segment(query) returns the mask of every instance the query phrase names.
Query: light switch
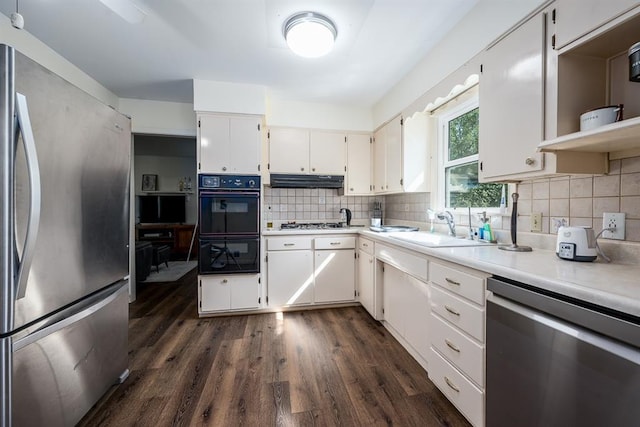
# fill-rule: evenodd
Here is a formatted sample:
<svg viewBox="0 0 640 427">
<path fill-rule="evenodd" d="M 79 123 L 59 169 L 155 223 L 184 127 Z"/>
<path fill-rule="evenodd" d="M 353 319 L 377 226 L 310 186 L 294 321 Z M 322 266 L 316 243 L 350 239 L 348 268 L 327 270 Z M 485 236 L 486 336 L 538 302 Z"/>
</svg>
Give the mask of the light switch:
<svg viewBox="0 0 640 427">
<path fill-rule="evenodd" d="M 530 230 L 533 232 L 541 232 L 542 230 L 542 213 L 532 213 L 531 215 L 531 219 Z"/>
</svg>

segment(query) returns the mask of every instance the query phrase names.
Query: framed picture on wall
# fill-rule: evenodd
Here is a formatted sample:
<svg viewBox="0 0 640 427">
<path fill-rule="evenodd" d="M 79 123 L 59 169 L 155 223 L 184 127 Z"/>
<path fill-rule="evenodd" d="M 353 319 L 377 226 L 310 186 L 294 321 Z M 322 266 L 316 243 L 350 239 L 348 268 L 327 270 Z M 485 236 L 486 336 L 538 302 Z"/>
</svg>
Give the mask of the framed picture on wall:
<svg viewBox="0 0 640 427">
<path fill-rule="evenodd" d="M 142 191 L 157 191 L 157 178 L 158 176 L 154 174 L 143 174 L 142 177 Z"/>
</svg>

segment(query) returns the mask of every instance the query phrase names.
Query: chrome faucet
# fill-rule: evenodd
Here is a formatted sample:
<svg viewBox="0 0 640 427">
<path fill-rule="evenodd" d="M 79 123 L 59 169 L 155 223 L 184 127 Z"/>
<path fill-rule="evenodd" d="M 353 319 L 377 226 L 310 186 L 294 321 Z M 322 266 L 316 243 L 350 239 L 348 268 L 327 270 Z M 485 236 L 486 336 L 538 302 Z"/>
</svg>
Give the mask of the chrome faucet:
<svg viewBox="0 0 640 427">
<path fill-rule="evenodd" d="M 449 211 L 444 211 L 437 214 L 437 218 L 440 220 L 446 220 L 449 228 L 449 235 L 456 237 L 454 218 L 453 214 Z"/>
</svg>

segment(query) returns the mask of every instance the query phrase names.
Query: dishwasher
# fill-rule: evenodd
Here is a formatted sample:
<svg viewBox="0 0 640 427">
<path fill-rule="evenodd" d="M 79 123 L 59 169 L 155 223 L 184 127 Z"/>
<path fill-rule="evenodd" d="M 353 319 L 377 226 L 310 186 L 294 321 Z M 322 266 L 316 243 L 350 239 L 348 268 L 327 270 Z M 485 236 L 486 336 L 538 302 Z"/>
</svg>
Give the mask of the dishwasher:
<svg viewBox="0 0 640 427">
<path fill-rule="evenodd" d="M 488 289 L 486 331 L 486 423 L 487 427 L 514 426 L 640 426 L 640 318 L 501 277 L 491 277 L 487 282 Z"/>
</svg>

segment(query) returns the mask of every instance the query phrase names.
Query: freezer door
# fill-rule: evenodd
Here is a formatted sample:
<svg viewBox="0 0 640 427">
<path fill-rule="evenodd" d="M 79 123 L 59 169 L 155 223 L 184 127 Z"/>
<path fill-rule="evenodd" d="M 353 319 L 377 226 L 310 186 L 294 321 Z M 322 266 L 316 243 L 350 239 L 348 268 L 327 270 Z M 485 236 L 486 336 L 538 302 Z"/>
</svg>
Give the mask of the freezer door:
<svg viewBox="0 0 640 427">
<path fill-rule="evenodd" d="M 18 299 L 15 306 L 15 329 L 23 326 L 112 283 L 119 281 L 128 275 L 129 207 L 129 173 L 131 140 L 130 120 L 16 51 L 15 60 L 15 91 L 23 94 L 27 101 L 37 153 L 41 183 L 40 221 L 24 298 Z M 15 227 L 18 256 L 23 253 L 31 193 L 23 145 L 18 143 L 16 150 L 15 203 L 16 211 Z"/>
<path fill-rule="evenodd" d="M 41 331 L 14 342 L 13 391 L 13 426 L 71 426 L 76 424 L 111 386 L 117 383 L 120 376 L 127 372 L 128 355 L 127 350 L 128 296 L 127 283 L 123 284 L 114 292 L 82 311 L 49 326 Z"/>
</svg>

